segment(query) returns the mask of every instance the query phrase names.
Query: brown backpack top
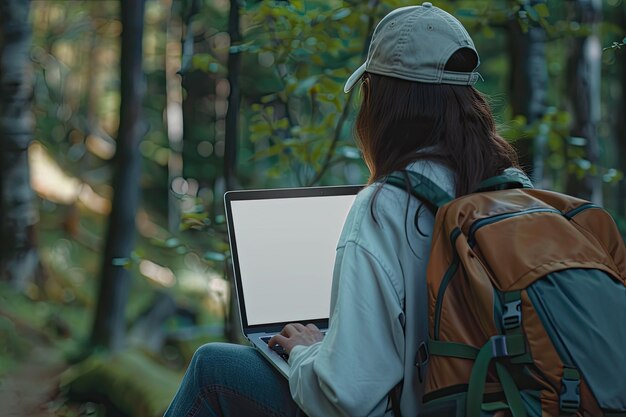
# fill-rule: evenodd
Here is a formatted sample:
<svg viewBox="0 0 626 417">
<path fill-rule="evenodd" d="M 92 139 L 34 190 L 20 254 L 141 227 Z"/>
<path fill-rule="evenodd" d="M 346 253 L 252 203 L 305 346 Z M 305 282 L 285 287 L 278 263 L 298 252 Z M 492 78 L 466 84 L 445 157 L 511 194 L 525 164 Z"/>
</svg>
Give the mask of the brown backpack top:
<svg viewBox="0 0 626 417">
<path fill-rule="evenodd" d="M 452 416 L 511 415 L 515 417 L 534 416 L 626 416 L 626 356 L 622 351 L 626 345 L 626 248 L 613 220 L 606 211 L 586 201 L 554 192 L 534 189 L 520 170 L 508 170 L 502 175 L 488 180 L 481 185 L 481 191 L 453 200 L 427 178 L 409 171 L 404 176 L 392 175 L 386 182 L 405 189 L 409 178 L 411 193 L 437 210 L 427 273 L 430 342 L 420 348 L 416 366 L 428 368 L 422 416 Z"/>
</svg>

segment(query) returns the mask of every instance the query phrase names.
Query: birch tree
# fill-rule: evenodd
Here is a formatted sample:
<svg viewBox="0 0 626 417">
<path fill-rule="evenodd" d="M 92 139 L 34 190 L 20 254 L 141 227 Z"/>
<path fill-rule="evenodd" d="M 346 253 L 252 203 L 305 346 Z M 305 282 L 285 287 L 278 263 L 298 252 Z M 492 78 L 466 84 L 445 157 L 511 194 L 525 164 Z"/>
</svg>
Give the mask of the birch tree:
<svg viewBox="0 0 626 417">
<path fill-rule="evenodd" d="M 577 169 L 568 177 L 567 192 L 592 201 L 602 205 L 602 181 L 598 169 L 600 158 L 600 144 L 597 130 L 601 115 L 601 92 L 600 88 L 601 72 L 601 45 L 599 37 L 599 27 L 602 5 L 601 0 L 572 0 L 568 3 L 571 8 L 572 20 L 579 22 L 582 26 L 587 28 L 587 35 L 573 39 L 568 59 L 568 96 L 571 108 L 572 118 L 572 125 L 571 132 L 573 137 L 583 138 L 585 155 L 576 159 Z"/>
<path fill-rule="evenodd" d="M 34 123 L 31 105 L 33 81 L 29 55 L 31 34 L 28 18 L 30 2 L 25 0 L 0 0 L 0 236 L 0 280 L 11 282 L 19 290 L 24 290 L 34 279 L 39 269 L 39 258 L 36 244 L 35 227 L 38 220 L 38 212 L 33 191 L 31 187 L 28 157 L 28 148 L 33 138 Z"/>
<path fill-rule="evenodd" d="M 518 15 L 509 22 L 508 41 L 509 45 L 508 49 L 511 68 L 510 91 L 513 116 L 524 116 L 528 125 L 532 124 L 541 118 L 545 112 L 548 83 L 548 77 L 545 47 L 546 31 L 537 21 L 529 20 L 527 27 L 522 27 Z M 544 178 L 543 163 L 544 159 L 545 137 L 538 135 L 534 137 L 520 140 L 517 145 L 522 166 L 530 172 L 537 186 L 541 186 Z M 526 0 L 524 6 L 531 8 L 545 7 L 545 0 Z"/>
</svg>

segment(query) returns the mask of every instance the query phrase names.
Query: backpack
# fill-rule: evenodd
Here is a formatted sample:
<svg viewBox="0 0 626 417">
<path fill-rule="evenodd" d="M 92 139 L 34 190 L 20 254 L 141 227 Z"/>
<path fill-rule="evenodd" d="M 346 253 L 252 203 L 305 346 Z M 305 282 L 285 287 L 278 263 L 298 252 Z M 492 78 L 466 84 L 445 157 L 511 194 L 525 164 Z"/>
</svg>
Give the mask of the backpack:
<svg viewBox="0 0 626 417">
<path fill-rule="evenodd" d="M 510 415 L 514 417 L 537 416 L 626 416 L 626 249 L 615 223 L 608 213 L 592 203 L 555 192 L 536 189 L 520 170 L 508 169 L 502 175 L 483 181 L 478 192 L 453 199 L 426 177 L 410 171 L 389 175 L 387 183 L 409 191 L 436 212 L 427 276 L 429 323 L 429 342 L 421 345 L 416 355 L 416 365 L 421 371 L 428 366 L 421 416 L 478 416 Z"/>
</svg>

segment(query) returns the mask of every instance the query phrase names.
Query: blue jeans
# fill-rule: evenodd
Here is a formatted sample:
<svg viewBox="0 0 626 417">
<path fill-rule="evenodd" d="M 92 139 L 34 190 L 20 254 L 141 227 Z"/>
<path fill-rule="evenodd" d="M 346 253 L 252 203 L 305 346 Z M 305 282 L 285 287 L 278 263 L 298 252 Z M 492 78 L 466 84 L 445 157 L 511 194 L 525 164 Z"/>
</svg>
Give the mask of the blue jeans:
<svg viewBox="0 0 626 417">
<path fill-rule="evenodd" d="M 280 417 L 306 416 L 292 400 L 287 380 L 252 347 L 221 343 L 211 343 L 201 347 L 196 351 L 177 392 L 164 417 L 253 417 L 257 416 Z"/>
</svg>

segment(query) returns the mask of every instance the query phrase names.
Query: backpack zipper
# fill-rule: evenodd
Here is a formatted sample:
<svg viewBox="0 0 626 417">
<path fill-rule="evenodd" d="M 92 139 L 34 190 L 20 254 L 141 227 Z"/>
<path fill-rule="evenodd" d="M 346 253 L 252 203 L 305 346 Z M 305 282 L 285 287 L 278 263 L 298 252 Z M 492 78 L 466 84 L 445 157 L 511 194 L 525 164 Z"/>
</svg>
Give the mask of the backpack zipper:
<svg viewBox="0 0 626 417">
<path fill-rule="evenodd" d="M 595 204 L 591 203 L 586 203 L 582 205 L 565 213 L 564 216 L 569 220 L 570 220 L 575 216 L 581 212 L 587 209 L 601 209 L 601 207 Z"/>
<path fill-rule="evenodd" d="M 561 211 L 555 209 L 545 208 L 535 208 L 511 213 L 505 213 L 498 215 L 496 215 L 475 221 L 471 226 L 469 230 L 468 237 L 468 244 L 471 248 L 476 245 L 475 234 L 478 229 L 484 226 L 495 223 L 499 221 L 523 215 L 543 212 L 552 213 L 563 215 Z"/>
</svg>

